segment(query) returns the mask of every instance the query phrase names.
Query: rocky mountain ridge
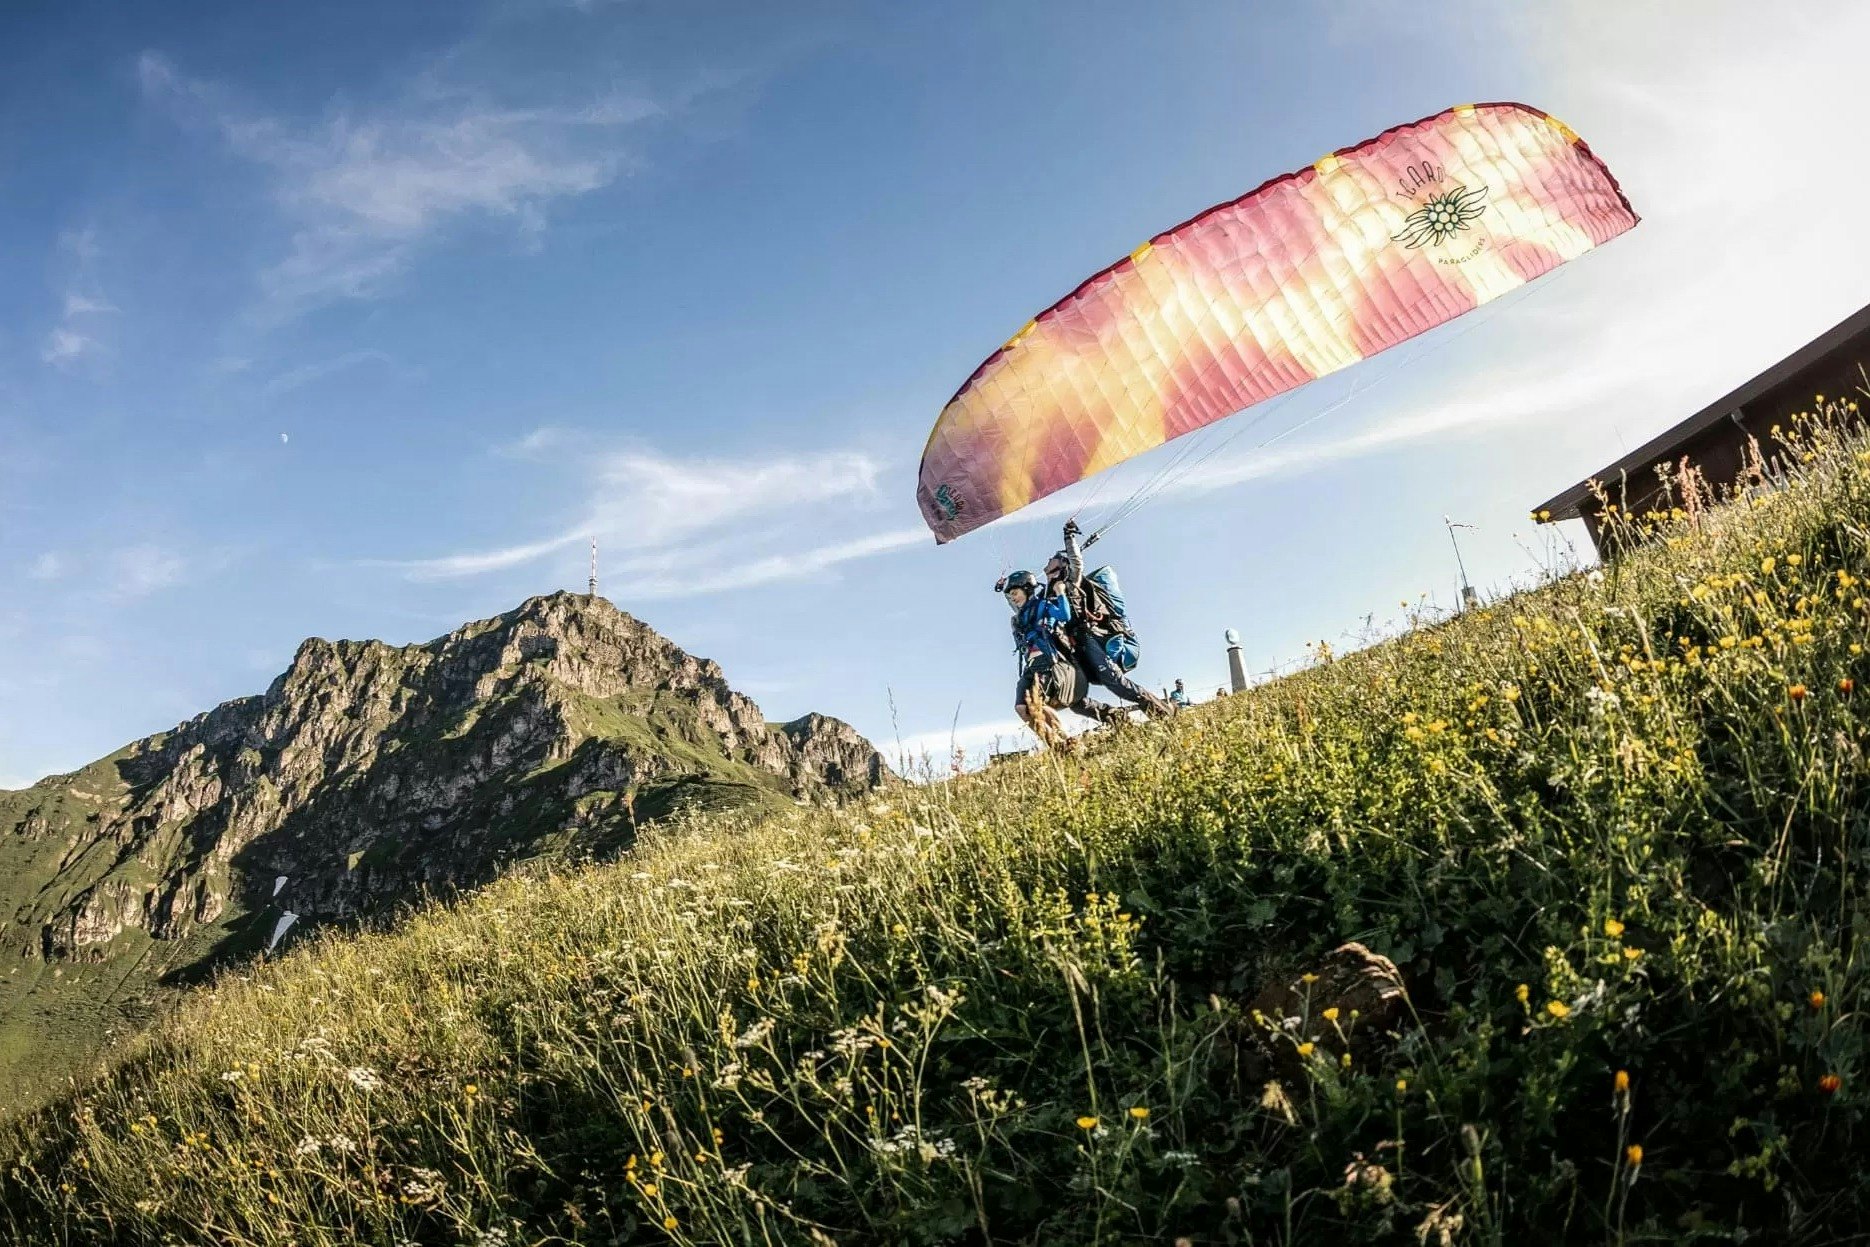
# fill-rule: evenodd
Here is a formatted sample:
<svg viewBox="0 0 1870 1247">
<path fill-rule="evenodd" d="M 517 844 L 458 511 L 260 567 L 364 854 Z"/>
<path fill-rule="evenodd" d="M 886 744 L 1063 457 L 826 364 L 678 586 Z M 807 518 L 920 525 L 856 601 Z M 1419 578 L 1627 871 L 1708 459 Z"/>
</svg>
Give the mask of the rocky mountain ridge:
<svg viewBox="0 0 1870 1247">
<path fill-rule="evenodd" d="M 282 932 L 387 913 L 397 906 L 486 881 L 514 859 L 557 852 L 603 854 L 626 848 L 638 827 L 689 808 L 834 799 L 887 781 L 880 754 L 848 725 L 816 714 L 770 726 L 752 701 L 731 690 L 717 664 L 688 654 L 601 598 L 561 593 L 532 599 L 508 614 L 466 625 L 424 645 L 308 639 L 264 694 L 233 700 L 83 769 L 0 797 L 0 1082 L 10 1061 L 6 1030 L 47 1014 L 27 999 L 72 996 L 72 984 L 127 965 L 124 985 L 182 982 L 268 945 Z"/>
</svg>

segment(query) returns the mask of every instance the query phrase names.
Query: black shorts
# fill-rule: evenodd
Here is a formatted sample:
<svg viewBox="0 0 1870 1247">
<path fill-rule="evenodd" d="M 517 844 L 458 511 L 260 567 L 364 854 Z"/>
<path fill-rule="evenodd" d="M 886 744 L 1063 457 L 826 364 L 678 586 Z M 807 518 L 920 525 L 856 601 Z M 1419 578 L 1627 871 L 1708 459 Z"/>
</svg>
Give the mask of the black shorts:
<svg viewBox="0 0 1870 1247">
<path fill-rule="evenodd" d="M 1029 690 L 1037 687 L 1040 700 L 1049 707 L 1060 709 L 1076 705 L 1085 698 L 1089 690 L 1089 683 L 1082 671 L 1069 659 L 1062 656 L 1055 658 L 1039 658 L 1028 665 L 1020 680 L 1016 693 L 1016 706 L 1025 705 Z"/>
</svg>

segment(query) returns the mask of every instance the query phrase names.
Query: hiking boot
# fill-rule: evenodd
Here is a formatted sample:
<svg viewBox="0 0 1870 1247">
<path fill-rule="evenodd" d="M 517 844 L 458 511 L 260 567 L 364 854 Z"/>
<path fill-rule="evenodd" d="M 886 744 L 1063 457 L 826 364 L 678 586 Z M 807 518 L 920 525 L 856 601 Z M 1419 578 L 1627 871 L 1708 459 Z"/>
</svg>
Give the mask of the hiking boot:
<svg viewBox="0 0 1870 1247">
<path fill-rule="evenodd" d="M 1146 714 L 1152 719 L 1157 719 L 1173 717 L 1178 711 L 1175 704 L 1153 694 L 1145 691 L 1143 705 Z"/>
</svg>

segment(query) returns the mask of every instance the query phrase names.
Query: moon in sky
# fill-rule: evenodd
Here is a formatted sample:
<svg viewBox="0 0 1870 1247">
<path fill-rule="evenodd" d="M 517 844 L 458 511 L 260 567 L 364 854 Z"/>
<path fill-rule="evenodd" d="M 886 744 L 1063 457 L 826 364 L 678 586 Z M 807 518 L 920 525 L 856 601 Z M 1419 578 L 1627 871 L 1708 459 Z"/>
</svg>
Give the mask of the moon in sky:
<svg viewBox="0 0 1870 1247">
<path fill-rule="evenodd" d="M 289 435 L 282 431 L 279 436 L 282 444 L 286 444 L 289 440 Z"/>
</svg>

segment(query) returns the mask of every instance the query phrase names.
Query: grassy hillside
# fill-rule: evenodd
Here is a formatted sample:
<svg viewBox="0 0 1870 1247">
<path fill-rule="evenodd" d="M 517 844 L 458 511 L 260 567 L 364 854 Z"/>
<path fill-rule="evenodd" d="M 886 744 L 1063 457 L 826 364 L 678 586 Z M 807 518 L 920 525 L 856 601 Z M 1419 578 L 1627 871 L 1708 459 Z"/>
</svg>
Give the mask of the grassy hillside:
<svg viewBox="0 0 1870 1247">
<path fill-rule="evenodd" d="M 655 835 L 619 866 L 512 878 L 389 935 L 326 941 L 200 998 L 109 1077 L 16 1126 L 1 1148 L 0 1226 L 31 1243 L 478 1244 L 657 1242 L 1404 1243 L 1850 1241 L 1870 1219 L 1863 1028 L 1870 824 L 1863 745 L 1870 666 L 1870 462 L 1855 447 L 1811 458 L 1806 479 L 1753 503 L 1671 522 L 1663 540 L 1600 577 L 1576 577 L 1156 726 L 836 812 L 796 810 Z M 1307 998 L 1304 971 L 1352 938 L 1396 961 L 1410 998 L 1391 1034 Z M 1253 1016 L 1256 994 L 1298 978 L 1296 1018 Z"/>
</svg>

